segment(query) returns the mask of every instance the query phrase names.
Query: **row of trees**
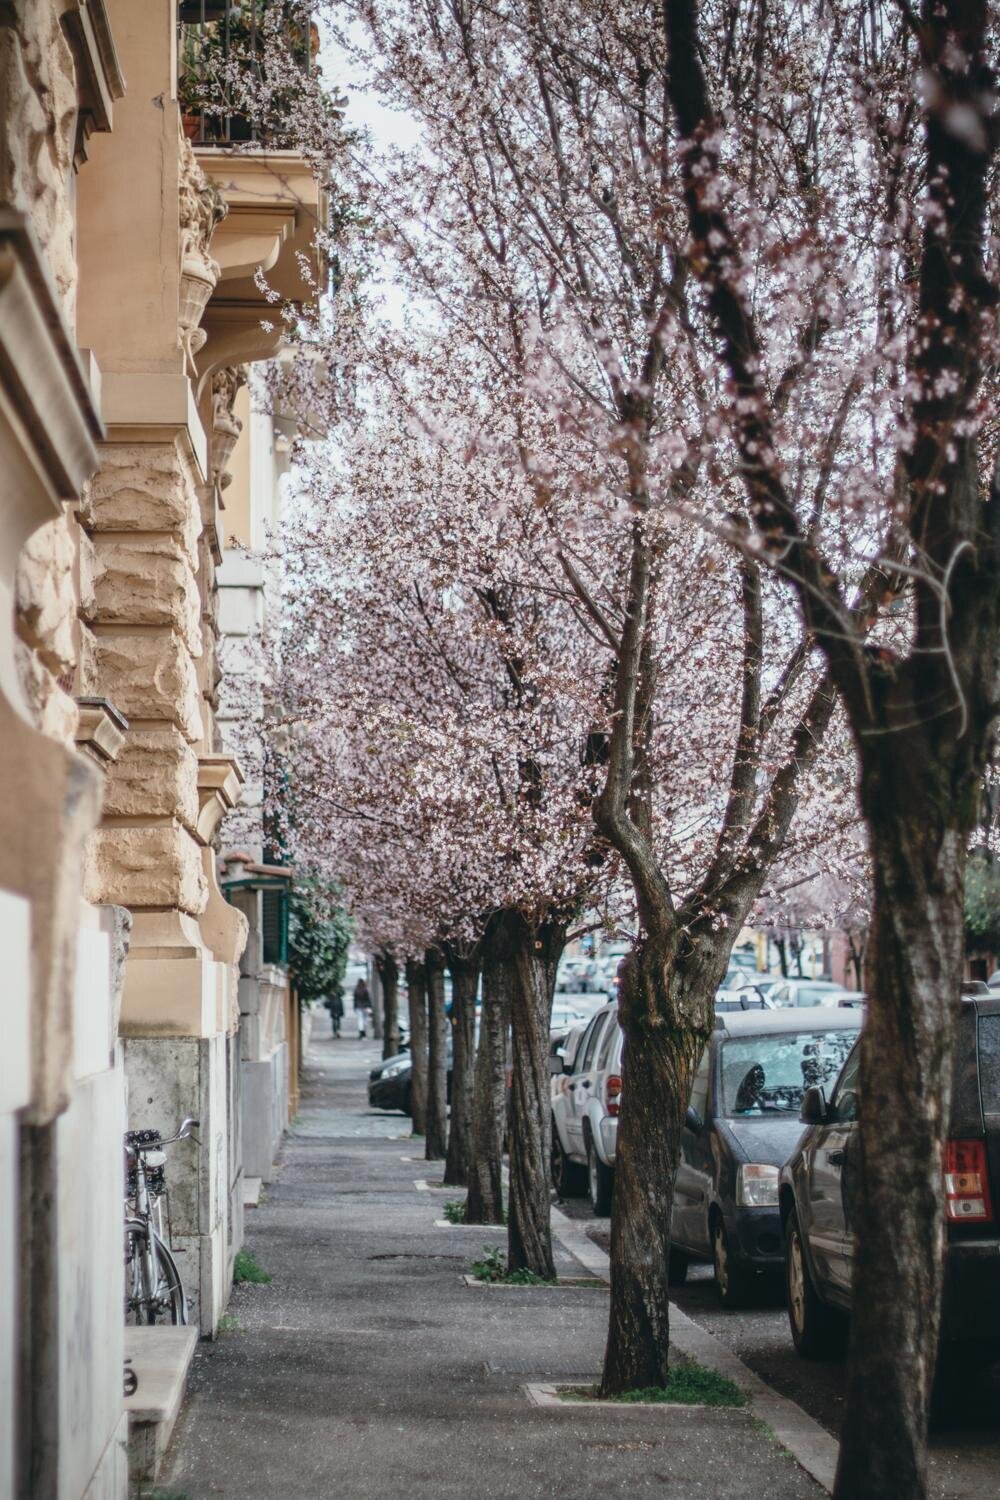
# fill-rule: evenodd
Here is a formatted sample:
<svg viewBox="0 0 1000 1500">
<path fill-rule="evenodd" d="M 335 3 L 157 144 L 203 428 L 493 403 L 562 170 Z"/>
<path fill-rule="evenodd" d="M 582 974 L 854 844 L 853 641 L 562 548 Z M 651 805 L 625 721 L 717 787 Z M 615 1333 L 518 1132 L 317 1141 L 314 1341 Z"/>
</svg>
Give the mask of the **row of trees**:
<svg viewBox="0 0 1000 1500">
<path fill-rule="evenodd" d="M 612 1232 L 612 1288 L 604 1392 L 662 1383 L 667 1373 L 669 1205 L 690 1081 L 712 1024 L 713 998 L 738 932 L 767 892 L 819 873 L 861 883 L 850 904 L 870 910 L 855 1302 L 838 1496 L 924 1495 L 927 1410 L 937 1342 L 942 1270 L 941 1138 L 949 1107 L 952 1033 L 962 969 L 964 868 L 997 710 L 996 344 L 994 14 L 984 3 L 820 0 L 507 1 L 372 0 L 343 9 L 342 46 L 414 129 L 409 152 L 354 142 L 336 164 L 356 208 L 338 227 L 338 297 L 312 326 L 295 325 L 312 358 L 299 394 L 336 442 L 313 451 L 286 552 L 289 622 L 280 670 L 299 858 L 344 883 L 363 934 L 392 970 L 406 961 L 414 1024 L 429 999 L 427 1149 L 443 1150 L 441 962 L 453 964 L 463 1062 L 453 1117 L 456 1174 L 469 1159 L 470 1216 L 495 1217 L 500 1193 L 497 1096 L 508 1007 L 514 1034 L 509 1258 L 549 1274 L 545 1044 L 555 965 L 569 929 L 590 913 L 636 937 L 619 1000 L 627 1040 Z M 483 966 L 483 1019 L 474 1098 L 468 1082 L 471 975 Z"/>
</svg>

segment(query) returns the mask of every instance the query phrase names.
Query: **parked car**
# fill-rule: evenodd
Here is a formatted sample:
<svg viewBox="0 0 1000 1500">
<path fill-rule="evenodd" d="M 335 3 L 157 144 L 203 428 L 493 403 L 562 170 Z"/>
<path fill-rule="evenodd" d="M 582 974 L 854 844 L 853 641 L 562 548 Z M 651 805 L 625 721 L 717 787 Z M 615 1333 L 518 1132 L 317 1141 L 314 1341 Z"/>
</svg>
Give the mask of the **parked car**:
<svg viewBox="0 0 1000 1500">
<path fill-rule="evenodd" d="M 802 1131 L 798 1113 L 807 1088 L 835 1079 L 856 1038 L 862 1017 L 859 1013 L 827 1011 L 807 1019 L 793 1011 L 752 1010 L 721 1015 L 696 1073 L 682 1137 L 672 1210 L 670 1276 L 675 1285 L 685 1280 L 689 1259 L 711 1259 L 721 1302 L 728 1308 L 743 1306 L 758 1272 L 780 1273 L 783 1266 L 783 1243 L 778 1204 L 779 1170 Z"/>
<path fill-rule="evenodd" d="M 957 1028 L 953 1096 L 945 1162 L 947 1250 L 941 1336 L 945 1346 L 960 1347 L 966 1361 L 977 1349 L 995 1359 L 1000 1352 L 1000 997 L 989 991 L 963 995 Z M 789 1321 L 795 1348 L 805 1358 L 823 1357 L 842 1342 L 843 1314 L 850 1311 L 854 1241 L 851 1206 L 859 1111 L 865 1104 L 859 1093 L 860 1049 L 855 1045 L 830 1091 L 817 1082 L 803 1097 L 800 1120 L 808 1127 L 780 1175 L 780 1211 L 785 1234 Z"/>
<path fill-rule="evenodd" d="M 752 985 L 741 989 L 721 989 L 716 992 L 715 1009 L 716 1014 L 740 1011 L 759 1010 L 769 1008 L 764 999 Z"/>
<path fill-rule="evenodd" d="M 603 1216 L 610 1213 L 621 1082 L 621 1054 L 623 1034 L 618 1024 L 617 1003 L 602 1005 L 583 1032 L 572 1058 L 566 1061 L 560 1087 L 552 1089 L 552 1182 L 561 1197 L 589 1195 L 594 1212 Z"/>
<path fill-rule="evenodd" d="M 830 981 L 806 979 L 787 979 L 781 981 L 772 988 L 768 997 L 770 1004 L 776 1007 L 812 1008 L 828 1005 L 836 1006 L 840 998 L 848 992 L 843 985 Z"/>
<path fill-rule="evenodd" d="M 408 1050 L 381 1061 L 369 1074 L 368 1099 L 369 1107 L 388 1110 L 398 1110 L 407 1115 L 411 1113 L 412 1061 Z M 447 1040 L 447 1096 L 449 1103 L 451 1098 L 453 1047 L 450 1029 Z"/>
</svg>

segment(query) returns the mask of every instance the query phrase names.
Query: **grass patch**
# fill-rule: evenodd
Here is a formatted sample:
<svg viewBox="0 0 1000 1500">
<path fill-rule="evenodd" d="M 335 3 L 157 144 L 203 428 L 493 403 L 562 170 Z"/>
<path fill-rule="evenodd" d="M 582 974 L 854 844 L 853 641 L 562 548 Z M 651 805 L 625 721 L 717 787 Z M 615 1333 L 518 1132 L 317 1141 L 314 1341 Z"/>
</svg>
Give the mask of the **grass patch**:
<svg viewBox="0 0 1000 1500">
<path fill-rule="evenodd" d="M 505 1257 L 499 1247 L 485 1246 L 481 1258 L 471 1264 L 471 1273 L 477 1280 L 488 1283 L 501 1283 L 507 1285 L 555 1285 L 553 1281 L 525 1268 L 510 1272 L 506 1270 Z"/>
<path fill-rule="evenodd" d="M 270 1284 L 273 1278 L 270 1273 L 266 1272 L 258 1263 L 252 1252 L 244 1248 L 239 1251 L 234 1260 L 233 1279 L 235 1283 Z"/>
<path fill-rule="evenodd" d="M 218 1329 L 218 1333 L 228 1333 L 241 1331 L 241 1326 L 237 1317 L 231 1314 L 225 1314 L 219 1318 Z"/>
<path fill-rule="evenodd" d="M 442 1215 L 450 1224 L 464 1224 L 466 1220 L 466 1200 L 448 1200 L 443 1204 Z M 506 1208 L 504 1208 L 502 1221 L 505 1226 L 508 1221 Z"/>
<path fill-rule="evenodd" d="M 741 1408 L 747 1406 L 747 1398 L 741 1389 L 729 1378 L 692 1361 L 679 1361 L 670 1366 L 666 1386 L 653 1386 L 604 1397 L 599 1396 L 597 1386 L 566 1387 L 559 1392 L 562 1399 L 572 1401 L 588 1401 L 603 1400 L 624 1404 L 688 1404 L 715 1407 Z"/>
</svg>

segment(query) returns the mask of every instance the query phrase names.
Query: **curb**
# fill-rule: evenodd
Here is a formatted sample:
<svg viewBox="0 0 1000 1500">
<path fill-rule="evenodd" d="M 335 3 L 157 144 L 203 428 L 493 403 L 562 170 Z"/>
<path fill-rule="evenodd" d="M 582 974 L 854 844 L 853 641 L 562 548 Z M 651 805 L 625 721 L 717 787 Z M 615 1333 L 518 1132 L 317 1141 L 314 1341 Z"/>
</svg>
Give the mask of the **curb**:
<svg viewBox="0 0 1000 1500">
<path fill-rule="evenodd" d="M 839 1449 L 838 1441 L 793 1401 L 780 1395 L 769 1386 L 722 1343 L 671 1302 L 670 1307 L 670 1339 L 678 1350 L 737 1383 L 748 1395 L 754 1415 L 767 1424 L 777 1440 L 806 1472 L 829 1494 L 833 1492 Z M 610 1281 L 610 1259 L 590 1238 L 582 1227 L 553 1206 L 551 1216 L 553 1232 L 567 1250 L 595 1276 Z"/>
</svg>

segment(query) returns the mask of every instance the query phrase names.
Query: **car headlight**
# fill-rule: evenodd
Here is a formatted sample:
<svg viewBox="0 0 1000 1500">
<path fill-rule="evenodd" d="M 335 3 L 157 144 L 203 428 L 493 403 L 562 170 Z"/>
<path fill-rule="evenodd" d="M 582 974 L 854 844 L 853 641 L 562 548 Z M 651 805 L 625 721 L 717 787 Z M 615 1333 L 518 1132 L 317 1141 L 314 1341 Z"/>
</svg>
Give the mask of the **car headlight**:
<svg viewBox="0 0 1000 1500">
<path fill-rule="evenodd" d="M 757 1207 L 778 1205 L 779 1168 L 770 1164 L 742 1164 L 738 1170 L 736 1200 L 739 1205 Z"/>
<path fill-rule="evenodd" d="M 410 1065 L 407 1061 L 401 1060 L 390 1065 L 385 1068 L 380 1076 L 384 1079 L 392 1078 L 399 1075 Z"/>
</svg>

